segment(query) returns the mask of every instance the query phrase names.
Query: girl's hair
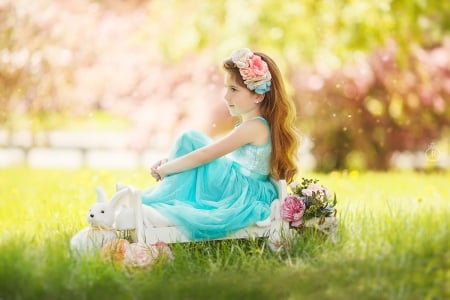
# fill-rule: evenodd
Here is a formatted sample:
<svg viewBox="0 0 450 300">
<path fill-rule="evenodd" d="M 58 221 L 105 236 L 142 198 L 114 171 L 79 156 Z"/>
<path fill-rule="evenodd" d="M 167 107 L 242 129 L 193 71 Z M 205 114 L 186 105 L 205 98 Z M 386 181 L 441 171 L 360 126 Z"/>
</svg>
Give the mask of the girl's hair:
<svg viewBox="0 0 450 300">
<path fill-rule="evenodd" d="M 267 64 L 272 77 L 270 90 L 264 94 L 264 99 L 260 104 L 261 115 L 270 123 L 271 133 L 272 151 L 270 164 L 271 168 L 271 175 L 276 179 L 285 179 L 288 183 L 292 182 L 297 172 L 296 158 L 299 145 L 299 137 L 295 126 L 296 112 L 295 105 L 287 95 L 281 73 L 275 62 L 269 57 L 262 53 L 253 53 L 261 57 Z M 230 58 L 224 61 L 223 66 L 233 79 L 244 87 L 246 87 L 237 67 Z"/>
</svg>

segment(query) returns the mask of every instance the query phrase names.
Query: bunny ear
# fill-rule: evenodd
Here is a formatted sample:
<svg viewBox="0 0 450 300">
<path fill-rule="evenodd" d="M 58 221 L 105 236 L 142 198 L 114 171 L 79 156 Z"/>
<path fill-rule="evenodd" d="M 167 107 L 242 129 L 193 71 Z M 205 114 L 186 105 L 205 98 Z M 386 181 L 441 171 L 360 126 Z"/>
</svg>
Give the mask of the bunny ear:
<svg viewBox="0 0 450 300">
<path fill-rule="evenodd" d="M 116 192 L 121 190 L 122 189 L 126 188 L 127 186 L 124 184 L 120 182 L 117 182 L 116 185 Z"/>
<path fill-rule="evenodd" d="M 98 186 L 96 187 L 97 201 L 98 202 L 106 202 L 106 196 L 104 191 L 102 187 Z"/>
<path fill-rule="evenodd" d="M 115 193 L 110 201 L 109 205 L 115 208 L 126 194 L 130 192 L 130 189 L 128 188 L 122 188 L 122 189 L 118 191 Z"/>
</svg>

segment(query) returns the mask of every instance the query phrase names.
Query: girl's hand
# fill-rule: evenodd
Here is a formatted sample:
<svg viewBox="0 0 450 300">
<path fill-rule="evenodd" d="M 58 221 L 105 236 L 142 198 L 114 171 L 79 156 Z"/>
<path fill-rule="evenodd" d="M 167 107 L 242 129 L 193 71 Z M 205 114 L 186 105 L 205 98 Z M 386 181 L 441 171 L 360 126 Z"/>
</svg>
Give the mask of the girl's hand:
<svg viewBox="0 0 450 300">
<path fill-rule="evenodd" d="M 167 162 L 169 160 L 165 159 L 161 159 L 163 160 L 159 160 L 159 161 L 152 165 L 151 170 L 151 176 L 158 181 L 162 180 L 162 178 L 157 169 L 163 164 Z"/>
</svg>

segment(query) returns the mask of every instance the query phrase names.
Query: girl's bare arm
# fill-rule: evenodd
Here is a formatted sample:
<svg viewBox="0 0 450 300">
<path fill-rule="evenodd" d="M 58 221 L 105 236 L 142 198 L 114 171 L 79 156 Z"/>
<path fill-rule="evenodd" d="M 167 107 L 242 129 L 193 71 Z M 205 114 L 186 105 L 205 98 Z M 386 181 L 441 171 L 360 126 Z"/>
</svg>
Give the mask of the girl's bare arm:
<svg viewBox="0 0 450 300">
<path fill-rule="evenodd" d="M 246 144 L 252 143 L 255 144 L 259 144 L 262 139 L 267 140 L 269 134 L 265 125 L 259 121 L 249 121 L 244 123 L 222 138 L 207 146 L 200 148 L 192 152 L 163 164 L 156 169 L 156 171 L 162 180 L 166 175 L 177 173 L 197 167 L 225 155 Z"/>
</svg>

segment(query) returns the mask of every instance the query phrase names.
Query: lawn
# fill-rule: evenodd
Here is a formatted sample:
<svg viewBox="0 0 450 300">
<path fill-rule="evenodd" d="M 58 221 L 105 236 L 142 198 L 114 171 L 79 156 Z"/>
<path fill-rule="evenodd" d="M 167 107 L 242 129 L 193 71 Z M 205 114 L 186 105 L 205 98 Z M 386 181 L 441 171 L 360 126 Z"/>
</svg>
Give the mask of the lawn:
<svg viewBox="0 0 450 300">
<path fill-rule="evenodd" d="M 411 172 L 304 174 L 308 177 L 314 177 L 337 194 L 339 225 L 338 242 L 334 244 L 313 232 L 297 235 L 290 249 L 279 253 L 269 252 L 265 240 L 206 242 L 173 245 L 174 261 L 162 262 L 148 269 L 131 271 L 121 269 L 96 257 L 87 257 L 77 260 L 69 252 L 68 243 L 71 236 L 86 225 L 85 216 L 87 209 L 95 200 L 95 185 L 103 186 L 108 195 L 112 194 L 115 182 L 120 181 L 142 188 L 155 184 L 144 170 L 80 170 L 72 171 L 38 170 L 23 168 L 7 168 L 0 171 L 0 300 L 13 299 L 450 299 L 450 173 L 415 173 Z"/>
</svg>

